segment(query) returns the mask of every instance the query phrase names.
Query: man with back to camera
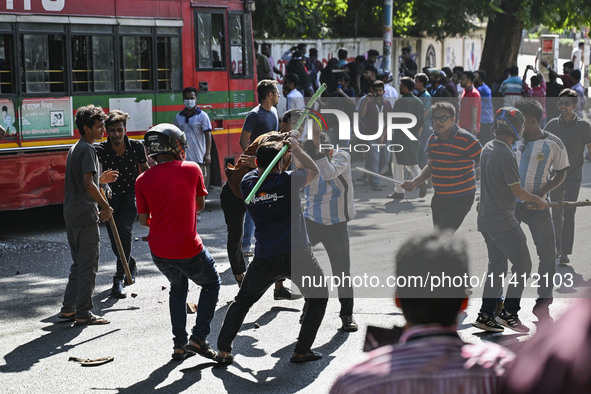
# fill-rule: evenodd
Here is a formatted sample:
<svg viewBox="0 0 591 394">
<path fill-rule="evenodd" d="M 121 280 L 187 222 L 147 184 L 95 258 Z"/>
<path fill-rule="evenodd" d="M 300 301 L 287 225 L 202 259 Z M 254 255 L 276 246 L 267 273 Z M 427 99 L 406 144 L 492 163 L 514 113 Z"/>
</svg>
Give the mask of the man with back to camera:
<svg viewBox="0 0 591 394">
<path fill-rule="evenodd" d="M 217 354 L 206 340 L 217 304 L 220 285 L 220 279 L 215 266 L 215 261 L 203 244 L 197 230 L 197 212 L 204 208 L 207 191 L 200 168 L 195 162 L 185 161 L 186 138 L 183 132 L 172 124 L 163 123 L 152 127 L 146 133 L 144 137 L 148 153 L 158 164 L 139 176 L 135 185 L 140 224 L 149 228 L 148 242 L 154 263 L 170 282 L 169 305 L 174 347 L 172 360 L 184 360 L 187 356 L 197 353 L 212 360 Z M 186 330 L 186 302 L 189 285 L 189 279 L 201 287 L 195 324 L 189 339 Z"/>
<path fill-rule="evenodd" d="M 468 344 L 461 340 L 457 331 L 458 316 L 468 305 L 465 282 L 455 288 L 445 280 L 442 285 L 432 290 L 409 286 L 396 288 L 395 303 L 402 310 L 406 323 L 398 343 L 381 347 L 369 353 L 367 359 L 343 372 L 330 389 L 331 394 L 362 394 L 382 393 L 415 394 L 419 393 L 494 394 L 500 390 L 505 369 L 515 357 L 513 353 L 499 345 L 485 341 L 477 345 Z M 424 235 L 414 236 L 405 242 L 396 255 L 396 278 L 426 278 L 429 272 L 431 277 L 463 277 L 469 275 L 466 243 L 449 232 L 434 232 Z"/>
<path fill-rule="evenodd" d="M 91 105 L 78 108 L 75 117 L 76 125 L 80 134 L 80 140 L 69 150 L 66 163 L 64 213 L 64 217 L 73 263 L 71 267 L 62 307 L 58 318 L 75 321 L 77 325 L 99 325 L 111 323 L 107 319 L 96 316 L 90 311 L 93 307 L 92 296 L 95 287 L 96 273 L 98 269 L 100 236 L 98 222 L 108 221 L 113 211 L 108 202 L 99 191 L 99 182 L 102 184 L 114 181 L 117 177 L 117 171 L 108 170 L 99 178 L 99 163 L 93 143 L 101 139 L 105 131 L 104 122 L 106 116 L 100 107 Z M 96 204 L 101 208 L 99 213 Z"/>
<path fill-rule="evenodd" d="M 135 181 L 139 174 L 145 171 L 149 168 L 143 143 L 128 138 L 126 134 L 126 126 L 130 115 L 118 110 L 113 110 L 107 114 L 105 124 L 108 138 L 95 147 L 100 162 L 104 168 L 109 168 L 118 171 L 119 175 L 116 181 L 110 184 L 110 191 L 107 196 L 111 206 L 114 210 L 113 215 L 121 242 L 133 281 L 134 281 L 137 273 L 137 264 L 131 253 L 132 234 L 133 224 L 137 216 L 137 211 L 135 199 Z M 107 226 L 112 249 L 117 258 L 116 267 L 111 294 L 113 298 L 126 298 L 126 294 L 123 288 L 124 276 L 124 271 L 115 240 L 111 228 Z"/>
<path fill-rule="evenodd" d="M 315 288 L 311 282 L 306 283 L 303 277 L 324 277 L 323 272 L 312 253 L 306 231 L 306 227 L 300 204 L 299 192 L 318 176 L 319 171 L 315 163 L 302 149 L 295 137 L 289 137 L 286 142 L 266 142 L 258 147 L 256 157 L 257 168 L 245 175 L 240 184 L 240 188 L 244 199 L 248 196 L 263 173 L 286 143 L 290 146 L 298 168 L 294 171 L 282 171 L 288 158 L 283 156 L 273 168 L 247 207 L 256 225 L 255 235 L 256 239 L 255 257 L 248 267 L 239 291 L 234 301 L 229 307 L 218 337 L 218 347 L 219 353 L 215 360 L 222 364 L 233 362 L 232 344 L 249 310 L 272 284 L 281 279 L 290 278 L 299 287 L 306 298 L 308 306 L 304 314 L 298 339 L 290 361 L 294 363 L 301 363 L 320 359 L 322 354 L 310 350 L 324 315 L 328 299 L 328 289 L 324 286 Z"/>
<path fill-rule="evenodd" d="M 209 166 L 211 163 L 211 157 L 212 135 L 211 137 L 212 126 L 208 115 L 197 106 L 197 99 L 198 91 L 193 87 L 188 87 L 183 90 L 183 98 L 185 107 L 181 112 L 176 115 L 175 124 L 180 130 L 184 132 L 187 140 L 188 148 L 186 154 L 186 160 L 195 162 L 199 165 L 206 181 L 207 188 Z"/>
<path fill-rule="evenodd" d="M 515 215 L 515 199 L 534 203 L 538 209 L 548 209 L 548 204 L 538 196 L 530 193 L 520 186 L 520 175 L 515 155 L 511 148 L 513 144 L 523 138 L 525 120 L 523 114 L 514 107 L 503 107 L 497 111 L 493 129 L 495 139 L 486 144 L 481 154 L 481 195 L 477 218 L 478 231 L 482 233 L 487 247 L 489 261 L 481 308 L 477 319 L 472 325 L 483 330 L 493 332 L 502 332 L 505 326 L 515 331 L 524 333 L 530 330 L 519 319 L 520 302 L 526 279 L 530 273 L 532 264 L 525 235 Z M 501 278 L 507 274 L 507 259 L 512 263 L 511 270 L 516 279 L 510 282 L 503 305 L 502 298 L 503 291 Z"/>
</svg>

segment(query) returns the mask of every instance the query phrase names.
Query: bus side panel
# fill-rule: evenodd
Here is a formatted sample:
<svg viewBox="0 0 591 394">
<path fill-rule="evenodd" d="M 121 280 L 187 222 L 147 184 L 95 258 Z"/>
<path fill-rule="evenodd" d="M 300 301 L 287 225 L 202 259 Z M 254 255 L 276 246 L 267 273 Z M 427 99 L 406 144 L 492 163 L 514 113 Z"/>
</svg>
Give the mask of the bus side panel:
<svg viewBox="0 0 591 394">
<path fill-rule="evenodd" d="M 0 156 L 0 190 L 2 190 L 2 199 L 0 199 L 0 210 L 18 210 L 41 206 L 59 204 L 63 203 L 64 197 L 64 184 L 66 164 L 67 150 L 56 152 L 34 153 L 25 154 L 21 153 L 10 155 Z"/>
</svg>

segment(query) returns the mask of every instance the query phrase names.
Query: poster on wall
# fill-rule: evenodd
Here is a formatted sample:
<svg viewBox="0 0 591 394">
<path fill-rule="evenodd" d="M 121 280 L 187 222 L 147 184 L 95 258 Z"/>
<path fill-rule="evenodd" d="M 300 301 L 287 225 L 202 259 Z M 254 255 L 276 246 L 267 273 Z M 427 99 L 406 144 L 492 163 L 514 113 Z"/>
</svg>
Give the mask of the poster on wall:
<svg viewBox="0 0 591 394">
<path fill-rule="evenodd" d="M 465 39 L 464 44 L 464 69 L 470 71 L 474 71 L 478 69 L 480 64 L 481 54 L 481 41 L 472 39 Z"/>
<path fill-rule="evenodd" d="M 72 97 L 64 97 L 60 98 L 23 99 L 21 108 L 22 118 L 22 131 L 21 135 L 24 140 L 36 139 L 73 137 Z"/>
<path fill-rule="evenodd" d="M 446 66 L 452 69 L 457 66 L 462 66 L 462 61 L 463 39 L 452 38 L 444 40 L 444 62 L 443 66 Z"/>
<path fill-rule="evenodd" d="M 8 99 L 0 99 L 0 110 L 1 108 L 0 125 L 7 131 L 3 139 L 3 142 L 11 141 L 16 141 L 17 137 L 17 121 L 14 108 L 14 105 L 12 101 Z"/>
</svg>

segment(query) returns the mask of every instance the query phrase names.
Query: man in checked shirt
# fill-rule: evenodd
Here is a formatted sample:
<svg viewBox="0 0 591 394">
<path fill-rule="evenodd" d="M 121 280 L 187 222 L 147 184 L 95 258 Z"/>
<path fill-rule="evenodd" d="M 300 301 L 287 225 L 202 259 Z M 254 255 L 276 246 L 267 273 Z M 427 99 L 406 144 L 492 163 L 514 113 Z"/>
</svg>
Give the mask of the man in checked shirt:
<svg viewBox="0 0 591 394">
<path fill-rule="evenodd" d="M 113 215 L 130 270 L 134 281 L 137 271 L 136 262 L 131 253 L 131 245 L 133 224 L 137 216 L 137 212 L 135 196 L 135 181 L 138 175 L 149 168 L 144 147 L 141 142 L 129 139 L 126 135 L 126 126 L 130 115 L 118 110 L 113 110 L 107 114 L 105 124 L 108 138 L 95 147 L 98 157 L 103 169 L 111 169 L 119 171 L 119 175 L 116 181 L 110 184 L 110 193 L 108 192 L 109 203 L 114 210 Z M 123 288 L 124 270 L 110 227 L 107 226 L 113 252 L 117 258 L 117 270 L 114 276 L 111 296 L 115 298 L 126 298 L 126 294 Z"/>
</svg>

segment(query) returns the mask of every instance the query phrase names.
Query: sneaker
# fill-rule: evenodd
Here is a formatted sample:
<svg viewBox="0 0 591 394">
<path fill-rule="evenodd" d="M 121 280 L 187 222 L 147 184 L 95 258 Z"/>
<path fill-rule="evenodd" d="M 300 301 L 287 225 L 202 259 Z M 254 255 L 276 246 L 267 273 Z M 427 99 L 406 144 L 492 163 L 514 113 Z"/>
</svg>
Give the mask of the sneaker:
<svg viewBox="0 0 591 394">
<path fill-rule="evenodd" d="M 569 264 L 570 263 L 570 259 L 569 259 L 568 255 L 563 253 L 564 254 L 561 254 L 559 261 L 560 264 L 565 265 Z"/>
<path fill-rule="evenodd" d="M 538 322 L 549 321 L 553 321 L 553 320 L 549 312 L 549 304 L 546 302 L 536 302 L 536 303 L 533 308 L 532 312 L 536 317 L 538 320 Z"/>
<path fill-rule="evenodd" d="M 352 316 L 341 316 L 342 325 L 341 329 L 344 331 L 349 332 L 354 332 L 358 331 L 358 326 Z"/>
<path fill-rule="evenodd" d="M 493 332 L 503 332 L 504 328 L 497 323 L 493 317 L 487 317 L 481 313 L 479 313 L 477 320 L 471 324 L 475 327 L 486 331 Z"/>
<path fill-rule="evenodd" d="M 274 300 L 294 300 L 301 299 L 303 296 L 300 294 L 292 292 L 291 290 L 285 287 L 283 287 L 279 290 L 274 290 Z"/>
<path fill-rule="evenodd" d="M 111 297 L 119 299 L 123 299 L 127 297 L 126 293 L 123 288 L 123 281 L 122 279 L 114 278 L 113 282 L 113 286 L 111 292 Z"/>
<path fill-rule="evenodd" d="M 519 318 L 517 314 L 510 314 L 503 310 L 500 315 L 496 317 L 496 321 L 503 326 L 511 329 L 518 332 L 525 333 L 529 332 L 529 328 L 522 323 Z"/>
<path fill-rule="evenodd" d="M 397 193 L 395 192 L 388 195 L 387 194 L 387 198 L 398 200 L 400 200 L 404 199 L 404 193 Z"/>
<path fill-rule="evenodd" d="M 419 185 L 419 198 L 422 198 L 426 196 L 427 194 L 427 186 L 425 182 L 424 182 Z"/>
<path fill-rule="evenodd" d="M 380 185 L 378 184 L 373 183 L 369 185 L 373 191 L 381 191 L 382 189 Z"/>
</svg>

